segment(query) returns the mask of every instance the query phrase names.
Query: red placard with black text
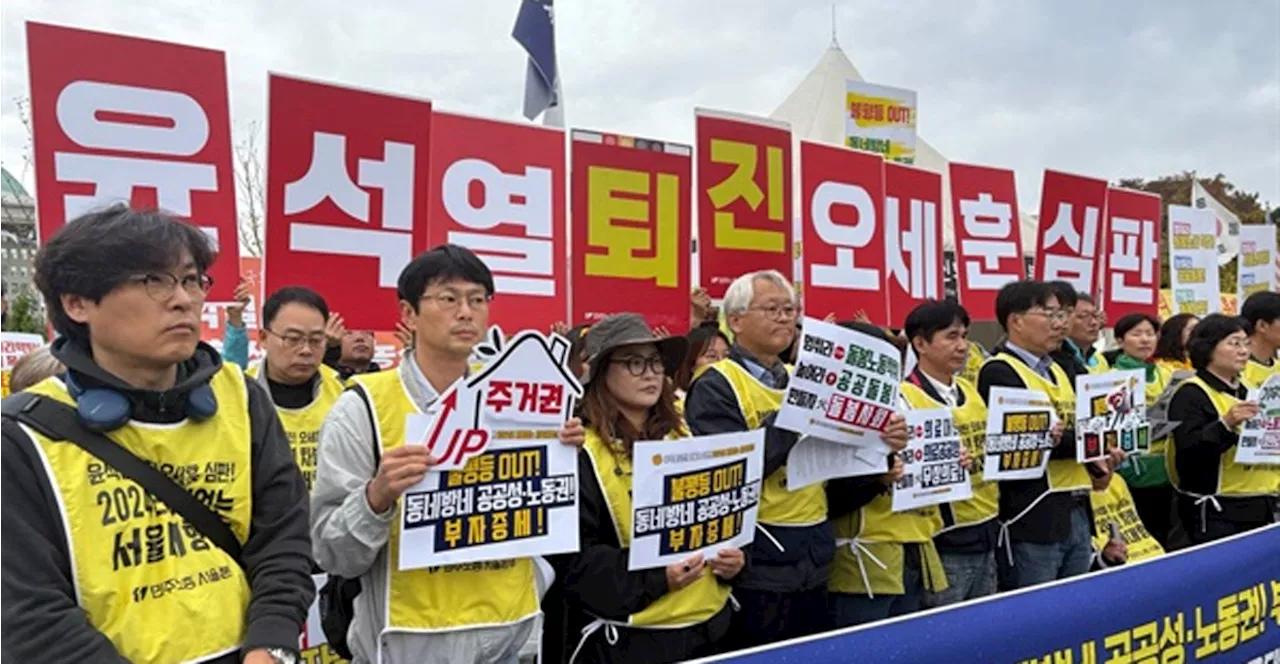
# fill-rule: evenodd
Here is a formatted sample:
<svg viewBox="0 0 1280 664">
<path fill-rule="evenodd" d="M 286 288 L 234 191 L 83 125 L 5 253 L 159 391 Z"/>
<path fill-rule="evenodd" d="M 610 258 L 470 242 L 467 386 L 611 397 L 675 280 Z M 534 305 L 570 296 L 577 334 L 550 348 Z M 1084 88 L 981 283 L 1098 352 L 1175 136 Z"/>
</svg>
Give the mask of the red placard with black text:
<svg viewBox="0 0 1280 664">
<path fill-rule="evenodd" d="M 269 103 L 265 280 L 268 293 L 289 285 L 305 285 L 323 294 L 331 311 L 341 314 L 348 329 L 393 330 L 400 319 L 396 289 L 399 274 L 413 256 L 427 248 L 428 138 L 432 115 L 429 102 L 274 75 L 269 78 Z"/>
<path fill-rule="evenodd" d="M 430 162 L 431 182 L 428 245 L 433 246 L 448 242 L 468 247 L 482 259 L 493 273 L 496 296 L 490 311 L 489 324 L 497 324 L 509 333 L 522 329 L 548 330 L 554 322 L 567 320 L 567 252 L 564 191 L 565 157 L 564 131 L 525 123 L 516 124 L 437 112 L 432 119 Z"/>
<path fill-rule="evenodd" d="M 1014 174 L 1012 170 L 950 162 L 949 170 L 956 248 L 956 266 L 959 300 L 973 320 L 995 320 L 995 295 L 1004 284 L 1024 278 L 1020 224 Z"/>
<path fill-rule="evenodd" d="M 1107 196 L 1107 182 L 1103 180 L 1046 170 L 1043 181 L 1035 261 L 1037 279 L 1043 280 L 1063 280 L 1072 284 L 1079 293 L 1097 294 L 1103 225 Z"/>
<path fill-rule="evenodd" d="M 237 283 L 239 253 L 225 58 L 221 51 L 29 22 L 27 32 L 36 184 L 40 239 L 47 242 L 66 222 L 97 208 L 125 200 L 137 208 L 157 208 L 198 225 L 219 247 L 219 258 L 209 271 L 215 282 L 209 301 L 230 300 Z"/>
<path fill-rule="evenodd" d="M 889 326 L 901 329 L 907 315 L 923 301 L 940 299 L 944 294 L 942 259 L 942 178 L 938 173 L 902 164 L 885 161 L 885 200 L 884 219 L 887 264 L 886 291 L 889 309 Z"/>
<path fill-rule="evenodd" d="M 721 298 L 731 282 L 743 273 L 774 268 L 789 278 L 792 268 L 792 193 L 791 132 L 788 124 L 763 118 L 695 109 L 695 124 L 698 165 L 697 200 L 699 218 L 698 249 L 700 283 L 712 298 Z"/>
<path fill-rule="evenodd" d="M 1102 298 L 1099 305 L 1106 313 L 1109 326 L 1113 326 L 1120 317 L 1132 313 L 1145 313 L 1158 317 L 1160 272 L 1159 247 L 1161 236 L 1162 201 L 1159 195 L 1146 192 L 1110 187 L 1107 192 L 1107 222 L 1104 237 L 1103 257 L 1105 266 L 1101 283 Z"/>
<path fill-rule="evenodd" d="M 573 232 L 571 309 L 573 323 L 593 323 L 612 313 L 633 312 L 642 314 L 651 326 L 665 326 L 672 334 L 683 334 L 690 326 L 690 235 L 691 151 L 690 146 L 575 129 L 571 134 L 571 196 Z"/>
<path fill-rule="evenodd" d="M 879 154 L 805 141 L 800 144 L 803 238 L 804 311 L 817 319 L 833 313 L 839 319 L 849 319 L 864 311 L 872 324 L 888 325 L 888 312 L 885 285 L 884 161 Z"/>
</svg>

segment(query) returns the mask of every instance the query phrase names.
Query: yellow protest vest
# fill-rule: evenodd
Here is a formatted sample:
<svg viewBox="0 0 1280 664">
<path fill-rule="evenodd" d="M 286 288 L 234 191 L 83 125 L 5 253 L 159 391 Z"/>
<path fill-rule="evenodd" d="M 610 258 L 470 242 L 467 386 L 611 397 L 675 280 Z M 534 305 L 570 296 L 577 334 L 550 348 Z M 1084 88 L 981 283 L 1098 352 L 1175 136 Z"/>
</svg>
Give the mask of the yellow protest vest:
<svg viewBox="0 0 1280 664">
<path fill-rule="evenodd" d="M 958 376 L 963 378 L 972 384 L 976 385 L 978 381 L 978 375 L 982 367 L 989 355 L 985 349 L 975 341 L 970 340 L 968 343 L 968 351 L 965 362 Z"/>
<path fill-rule="evenodd" d="M 808 526 L 824 522 L 827 517 L 827 504 L 824 483 L 817 483 L 792 492 L 786 488 L 787 467 L 783 466 L 765 479 L 761 495 L 758 522 L 767 526 Z M 749 430 L 761 427 L 765 416 L 770 412 L 780 409 L 785 391 L 768 388 L 733 359 L 725 359 L 708 366 L 706 371 L 714 371 L 725 377 L 734 392 L 743 417 Z"/>
<path fill-rule="evenodd" d="M 330 409 L 344 390 L 342 380 L 336 371 L 322 364 L 319 368 L 319 389 L 313 401 L 303 408 L 293 409 L 276 406 L 276 410 L 289 442 L 295 461 L 303 476 L 309 493 L 314 487 L 319 430 Z M 255 364 L 247 369 L 246 374 L 253 378 L 259 378 L 260 364 Z"/>
<path fill-rule="evenodd" d="M 999 492 L 998 483 L 984 480 L 982 472 L 985 449 L 987 409 L 975 386 L 962 378 L 956 377 L 956 383 L 965 397 L 964 405 L 951 409 L 963 446 L 969 453 L 974 465 L 974 471 L 970 474 L 973 497 L 969 500 L 939 505 L 943 526 L 939 532 L 943 532 L 984 523 L 999 516 Z M 933 409 L 947 406 L 934 400 L 922 389 L 912 382 L 902 382 L 901 394 L 912 409 Z"/>
<path fill-rule="evenodd" d="M 1272 375 L 1280 374 L 1280 363 L 1273 359 L 1271 365 L 1264 365 L 1251 356 L 1248 361 L 1240 377 L 1240 382 L 1250 389 L 1257 389 Z"/>
<path fill-rule="evenodd" d="M 245 573 L 238 562 L 141 487 L 71 442 L 50 440 L 23 425 L 41 457 L 57 499 L 69 545 L 76 599 L 90 625 L 107 637 L 125 660 L 138 663 L 202 662 L 239 650 L 244 637 L 246 613 L 251 594 Z M 220 515 L 242 544 L 247 540 L 252 516 L 251 428 L 246 384 L 238 367 L 226 363 L 209 381 L 218 403 L 218 414 L 203 421 L 185 420 L 177 424 L 156 425 L 133 421 L 105 435 L 137 456 L 152 463 Z M 62 381 L 55 377 L 31 387 L 28 391 L 74 406 L 75 402 Z"/>
<path fill-rule="evenodd" d="M 387 545 L 388 566 L 388 600 L 387 631 L 430 632 L 505 625 L 519 622 L 539 612 L 539 598 L 535 583 L 534 562 L 528 558 L 408 570 L 398 569 L 401 534 L 401 505 L 393 522 Z M 422 412 L 409 397 L 398 370 L 356 375 L 351 380 L 365 391 L 375 412 L 377 442 L 384 452 L 404 445 L 406 416 Z"/>
<path fill-rule="evenodd" d="M 1086 362 L 1086 368 L 1088 373 L 1094 375 L 1105 373 L 1111 370 L 1112 366 L 1107 359 L 1102 353 L 1095 350 L 1092 356 Z M 1091 359 L 1095 362 L 1092 366 L 1088 365 Z"/>
<path fill-rule="evenodd" d="M 1073 427 L 1075 420 L 1075 395 L 1074 390 L 1064 370 L 1056 362 L 1051 364 L 1050 370 L 1055 379 L 1052 383 L 1038 374 L 1019 359 L 1003 351 L 987 360 L 987 362 L 1004 362 L 1015 371 L 1024 383 L 1027 389 L 1040 391 L 1048 396 L 1058 417 L 1067 428 Z M 1012 523 L 1022 516 L 1049 493 L 1091 489 L 1091 480 L 1085 467 L 1074 459 L 1050 459 L 1046 470 L 1047 490 L 1021 513 L 1008 521 Z"/>
<path fill-rule="evenodd" d="M 1127 546 L 1127 561 L 1136 562 L 1160 556 L 1165 553 L 1161 544 L 1152 537 L 1139 517 L 1127 484 L 1120 474 L 1113 474 L 1107 489 L 1102 491 L 1094 490 L 1089 494 L 1094 517 L 1095 532 L 1093 539 L 1094 548 L 1101 553 L 1111 538 L 1111 523 L 1116 524 L 1120 537 Z"/>
<path fill-rule="evenodd" d="M 720 612 L 728 600 L 731 589 L 708 570 L 691 584 L 674 592 L 668 592 L 641 611 L 628 617 L 627 625 L 640 628 L 679 628 L 699 624 L 708 620 Z M 624 548 L 630 547 L 633 514 L 631 493 L 632 483 L 631 460 L 627 451 L 605 442 L 595 428 L 586 428 L 586 440 L 583 448 L 590 459 L 602 492 L 608 506 L 620 545 Z M 684 437 L 673 433 L 668 439 Z"/>
<path fill-rule="evenodd" d="M 832 565 L 828 589 L 833 592 L 874 596 L 878 594 L 904 595 L 903 571 L 905 560 L 904 544 L 918 544 L 921 552 L 925 590 L 937 592 L 947 589 L 949 583 L 932 539 L 943 526 L 938 506 L 929 506 L 901 512 L 892 512 L 892 496 L 886 493 L 878 496 L 869 503 L 849 514 L 834 519 L 832 523 L 837 543 L 836 553 Z"/>
<path fill-rule="evenodd" d="M 1235 459 L 1238 447 L 1233 447 L 1219 457 L 1218 484 L 1214 495 L 1230 497 L 1280 496 L 1280 470 L 1273 466 L 1239 464 Z M 1238 401 L 1234 396 L 1214 389 L 1197 376 L 1185 380 L 1177 386 L 1177 390 L 1200 389 L 1208 396 L 1220 415 L 1224 414 Z M 1190 495 L 1198 495 L 1183 489 L 1177 472 L 1176 459 L 1176 445 L 1169 445 L 1166 454 L 1166 468 L 1173 486 L 1180 492 Z"/>
</svg>

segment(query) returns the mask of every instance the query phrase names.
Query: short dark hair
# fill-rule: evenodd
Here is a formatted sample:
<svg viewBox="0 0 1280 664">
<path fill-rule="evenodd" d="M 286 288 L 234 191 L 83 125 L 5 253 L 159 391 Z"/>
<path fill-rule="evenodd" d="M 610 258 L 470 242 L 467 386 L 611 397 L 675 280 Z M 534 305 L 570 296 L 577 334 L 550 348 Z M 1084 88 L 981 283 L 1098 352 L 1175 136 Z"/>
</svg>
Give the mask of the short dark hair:
<svg viewBox="0 0 1280 664">
<path fill-rule="evenodd" d="M 1181 313 L 1166 319 L 1161 326 L 1153 359 L 1164 359 L 1174 361 L 1187 361 L 1186 349 L 1183 343 L 1182 336 L 1186 326 L 1194 320 L 1198 320 L 1198 316 L 1188 313 Z"/>
<path fill-rule="evenodd" d="M 1260 322 L 1274 323 L 1280 316 L 1280 293 L 1271 291 L 1260 291 L 1249 296 L 1244 302 L 1240 311 L 1240 316 L 1248 325 L 1247 333 L 1252 334 L 1255 326 Z"/>
<path fill-rule="evenodd" d="M 1132 313 L 1121 317 L 1116 323 L 1114 327 L 1114 334 L 1117 341 L 1121 339 L 1130 331 L 1131 331 L 1143 322 L 1147 322 L 1151 324 L 1154 332 L 1159 333 L 1161 326 L 1159 321 L 1156 317 L 1146 313 Z"/>
<path fill-rule="evenodd" d="M 689 343 L 685 358 L 675 374 L 674 379 L 676 386 L 687 391 L 692 383 L 694 364 L 716 337 L 722 338 L 728 347 L 732 345 L 728 337 L 718 327 L 706 326 L 696 326 L 685 336 Z"/>
<path fill-rule="evenodd" d="M 1086 302 L 1090 304 L 1096 305 L 1095 298 L 1091 295 L 1084 293 L 1076 292 L 1076 296 L 1077 304 L 1081 302 Z"/>
<path fill-rule="evenodd" d="M 1028 280 L 1030 281 L 1012 281 L 1001 288 L 996 297 L 995 306 L 997 319 L 1001 327 L 1007 332 L 1007 323 L 1010 315 L 1024 313 L 1037 306 L 1046 306 L 1050 298 L 1056 298 L 1056 294 L 1047 282 Z"/>
<path fill-rule="evenodd" d="M 1074 308 L 1079 298 L 1079 294 L 1072 284 L 1064 280 L 1054 280 L 1047 282 L 1057 298 L 1060 307 L 1064 309 Z"/>
<path fill-rule="evenodd" d="M 914 308 L 907 316 L 904 323 L 904 330 L 909 341 L 921 336 L 926 342 L 931 342 L 936 333 L 949 328 L 958 321 L 967 329 L 970 325 L 970 317 L 965 309 L 955 300 L 948 299 L 926 301 Z"/>
<path fill-rule="evenodd" d="M 284 305 L 293 303 L 312 308 L 319 312 L 327 322 L 329 317 L 329 311 L 326 301 L 318 292 L 303 286 L 288 286 L 278 290 L 268 297 L 263 306 L 260 326 L 264 329 L 270 325 Z"/>
<path fill-rule="evenodd" d="M 216 251 L 207 235 L 195 226 L 157 210 L 138 210 L 119 203 L 78 216 L 70 221 L 40 248 L 35 259 L 35 282 L 45 300 L 53 326 L 58 333 L 76 343 L 87 344 L 91 333 L 88 327 L 71 319 L 62 306 L 62 295 L 76 295 L 97 302 L 133 277 L 144 273 L 168 270 L 178 267 L 183 253 L 189 254 L 198 272 L 205 274 L 216 259 Z"/>
<path fill-rule="evenodd" d="M 491 271 L 470 249 L 456 244 L 442 244 L 424 252 L 415 257 L 402 271 L 399 277 L 397 288 L 398 299 L 410 303 L 416 312 L 427 287 L 433 283 L 444 281 L 457 280 L 465 281 L 481 285 L 487 294 L 492 296 L 494 292 L 494 284 Z"/>
<path fill-rule="evenodd" d="M 1187 344 L 1187 352 L 1191 365 L 1197 370 L 1205 369 L 1209 364 L 1215 349 L 1220 342 L 1230 335 L 1236 332 L 1247 332 L 1247 323 L 1242 318 L 1220 314 L 1211 314 L 1202 319 L 1195 328 Z"/>
</svg>

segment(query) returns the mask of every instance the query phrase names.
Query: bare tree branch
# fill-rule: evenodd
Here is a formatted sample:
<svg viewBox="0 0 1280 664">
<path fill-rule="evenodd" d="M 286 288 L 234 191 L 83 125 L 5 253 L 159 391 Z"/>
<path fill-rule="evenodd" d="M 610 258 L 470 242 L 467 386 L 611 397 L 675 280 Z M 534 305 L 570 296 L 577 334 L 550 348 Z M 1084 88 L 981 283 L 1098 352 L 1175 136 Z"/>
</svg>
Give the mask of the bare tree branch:
<svg viewBox="0 0 1280 664">
<path fill-rule="evenodd" d="M 264 238 L 265 195 L 260 146 L 261 126 L 258 121 L 252 121 L 248 125 L 242 139 L 234 145 L 235 177 L 239 215 L 238 224 L 241 247 L 251 256 L 263 256 L 265 246 Z"/>
</svg>

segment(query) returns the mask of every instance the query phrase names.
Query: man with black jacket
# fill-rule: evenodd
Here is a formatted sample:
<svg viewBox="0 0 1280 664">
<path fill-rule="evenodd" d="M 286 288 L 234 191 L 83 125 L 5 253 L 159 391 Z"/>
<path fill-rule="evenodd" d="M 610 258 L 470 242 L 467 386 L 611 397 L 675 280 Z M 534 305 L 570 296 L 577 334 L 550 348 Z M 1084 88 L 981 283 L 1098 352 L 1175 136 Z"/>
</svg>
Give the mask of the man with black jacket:
<svg viewBox="0 0 1280 664">
<path fill-rule="evenodd" d="M 1070 374 L 1049 356 L 1062 345 L 1069 311 L 1063 308 L 1050 284 L 1034 281 L 1019 281 L 1006 284 L 996 296 L 996 316 L 1008 339 L 996 347 L 979 372 L 978 391 L 987 404 L 991 387 L 1030 388 L 1045 393 L 1053 403 L 1062 427 L 1043 476 L 1033 480 L 1008 480 L 999 482 L 1002 550 L 997 553 L 1001 589 L 1021 588 L 1088 572 L 1091 558 L 1092 513 L 1089 498 L 1091 483 L 1088 471 L 1076 461 L 1076 439 L 1074 430 L 1075 394 Z"/>
<path fill-rule="evenodd" d="M 157 213 L 135 211 L 120 205 L 73 220 L 41 249 L 36 260 L 36 279 L 60 336 L 52 350 L 68 371 L 31 387 L 28 393 L 79 409 L 65 413 L 161 470 L 199 499 L 225 522 L 243 549 L 238 560 L 133 481 L 73 444 L 6 417 L 3 423 L 3 647 L 6 659 L 35 662 L 160 662 L 193 661 L 262 664 L 296 661 L 298 640 L 313 593 L 306 490 L 268 394 L 199 340 L 201 306 L 212 282 L 206 273 L 216 254 L 200 229 Z"/>
</svg>

